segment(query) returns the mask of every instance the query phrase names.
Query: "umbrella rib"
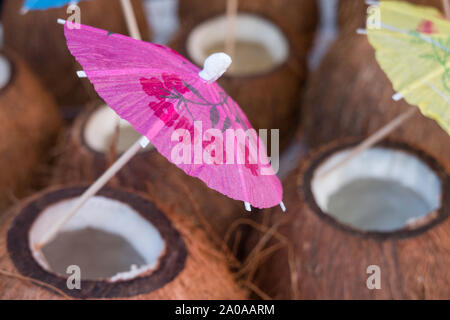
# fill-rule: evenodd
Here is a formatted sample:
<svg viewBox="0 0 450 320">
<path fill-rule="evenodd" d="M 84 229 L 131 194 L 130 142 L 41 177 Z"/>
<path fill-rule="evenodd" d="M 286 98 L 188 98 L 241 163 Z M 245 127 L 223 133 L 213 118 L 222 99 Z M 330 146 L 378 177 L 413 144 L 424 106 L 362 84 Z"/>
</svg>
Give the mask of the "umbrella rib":
<svg viewBox="0 0 450 320">
<path fill-rule="evenodd" d="M 403 96 L 409 92 L 421 86 L 427 85 L 430 80 L 435 78 L 443 74 L 450 66 L 450 61 L 446 63 L 439 59 L 439 67 L 430 72 L 420 79 L 418 79 L 399 91 Z M 444 51 L 446 55 L 450 53 L 450 49 L 448 48 L 440 42 L 428 36 L 419 33 L 417 34 L 413 34 L 405 30 L 400 29 L 389 25 L 385 23 L 382 23 L 382 27 L 386 30 L 400 34 L 419 38 L 431 44 L 433 50 L 438 48 Z"/>
<path fill-rule="evenodd" d="M 401 90 L 398 91 L 404 96 L 413 90 L 417 89 L 419 87 L 427 85 L 431 80 L 436 78 L 437 77 L 442 75 L 450 66 L 450 61 L 444 65 L 440 65 L 435 69 L 431 72 L 428 73 L 423 77 L 417 80 L 416 80 Z"/>
<path fill-rule="evenodd" d="M 228 114 L 225 106 L 223 106 L 224 112 L 228 115 L 226 116 L 230 119 L 231 125 L 235 131 L 237 128 L 236 123 L 233 119 L 233 117 L 230 118 Z M 212 89 L 212 87 L 208 86 L 207 89 L 211 96 L 221 99 L 218 96 L 217 91 Z M 228 175 L 227 177 L 222 177 L 227 179 L 222 179 L 223 181 L 225 180 L 228 187 L 229 189 L 233 188 L 231 186 L 230 180 L 228 179 Z M 243 180 L 242 173 L 238 165 L 238 172 L 241 180 Z M 246 194 L 245 190 L 244 192 L 243 190 L 244 194 Z M 229 109 L 228 111 L 231 112 Z M 231 113 L 229 114 L 232 115 Z M 234 154 L 234 149 L 233 152 Z"/>
<path fill-rule="evenodd" d="M 247 185 L 244 177 L 244 173 L 242 171 L 242 166 L 238 164 L 236 164 L 236 166 L 238 170 L 240 181 L 241 181 L 242 191 L 244 195 L 244 202 L 248 202 L 250 200 L 247 192 L 246 185 Z M 213 87 L 208 87 L 208 90 L 211 95 L 216 98 L 219 99 L 218 102 L 222 98 L 218 95 L 217 91 L 212 88 Z M 232 119 L 229 120 L 232 122 L 233 127 L 236 131 L 237 127 L 235 121 Z M 223 105 L 222 103 L 222 106 L 224 111 L 227 115 L 228 117 L 227 111 L 225 106 L 226 102 L 226 99 Z M 235 148 L 238 152 L 238 148 L 236 144 Z M 236 112 L 236 115 L 239 116 L 238 112 Z M 245 161 L 245 154 L 244 156 L 244 163 Z M 231 184 L 227 181 L 229 185 Z"/>
<path fill-rule="evenodd" d="M 136 75 L 140 75 L 143 73 L 150 73 L 148 74 L 160 73 L 161 71 L 160 69 L 152 68 L 121 68 L 119 69 L 110 69 L 90 70 L 86 72 L 90 75 L 88 76 L 100 77 L 123 76 Z"/>
<path fill-rule="evenodd" d="M 448 103 L 450 103 L 450 99 L 441 91 L 435 86 L 430 82 L 428 82 L 427 85 L 440 96 Z"/>
<path fill-rule="evenodd" d="M 258 151 L 258 147 L 257 149 L 258 141 L 253 141 L 252 137 L 249 133 L 248 135 L 247 132 L 248 129 L 245 123 L 241 117 L 240 116 L 235 104 L 233 104 L 234 111 L 236 115 L 241 123 L 241 125 L 246 132 L 247 138 L 248 136 L 249 141 L 256 150 L 257 153 Z M 222 105 L 225 112 L 226 114 L 227 107 L 226 109 L 225 105 L 229 108 L 231 109 L 226 99 L 224 102 L 224 105 Z M 208 88 L 211 92 L 209 93 L 216 94 L 217 92 Z M 236 131 L 236 127 L 234 125 L 233 127 Z M 230 109 L 230 111 L 232 115 L 232 111 Z M 235 123 L 234 121 L 233 124 Z"/>
<path fill-rule="evenodd" d="M 415 13 L 413 14 L 405 10 L 398 9 L 394 7 L 390 6 L 391 7 L 384 8 L 384 10 L 394 12 L 396 14 L 404 15 L 405 16 L 415 18 L 417 17 L 417 14 Z M 432 18 L 438 18 L 436 17 L 432 16 L 434 17 Z M 440 11 L 435 10 L 438 12 Z M 385 4 L 387 3 L 386 1 Z"/>
<path fill-rule="evenodd" d="M 439 42 L 430 37 L 420 33 L 414 34 L 407 30 L 397 28 L 393 26 L 389 25 L 385 23 L 381 23 L 381 27 L 385 30 L 386 30 L 397 33 L 402 35 L 414 37 L 414 36 L 419 38 L 439 48 L 448 53 L 450 53 L 450 49 L 443 45 Z M 375 33 L 379 33 L 383 31 L 379 30 L 375 30 L 369 29 L 369 35 L 371 32 Z"/>
<path fill-rule="evenodd" d="M 446 133 L 450 131 L 450 126 L 446 125 L 446 121 L 441 120 L 449 113 L 447 112 L 443 113 L 445 114 L 435 112 L 432 110 L 428 108 L 423 108 L 422 113 L 428 117 L 433 119 L 438 122 L 441 127 L 445 129 Z M 448 103 L 450 102 L 450 99 L 441 91 L 431 83 L 427 83 L 430 88 L 437 94 L 440 96 Z"/>
</svg>

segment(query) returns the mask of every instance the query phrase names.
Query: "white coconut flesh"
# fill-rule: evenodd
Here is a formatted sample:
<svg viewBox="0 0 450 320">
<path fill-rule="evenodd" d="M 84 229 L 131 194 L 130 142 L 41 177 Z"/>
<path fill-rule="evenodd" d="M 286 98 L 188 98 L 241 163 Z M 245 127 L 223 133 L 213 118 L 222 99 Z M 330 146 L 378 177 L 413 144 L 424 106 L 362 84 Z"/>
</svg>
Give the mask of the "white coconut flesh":
<svg viewBox="0 0 450 320">
<path fill-rule="evenodd" d="M 251 14 L 238 14 L 236 18 L 235 35 L 235 48 L 232 66 L 228 69 L 227 74 L 235 76 L 256 75 L 263 74 L 272 70 L 286 61 L 289 55 L 289 42 L 279 27 L 267 19 Z M 227 38 L 227 19 L 225 14 L 217 17 L 207 20 L 195 27 L 189 35 L 187 41 L 187 50 L 189 55 L 197 65 L 202 66 L 205 59 L 211 54 L 217 52 L 225 52 L 225 42 Z"/>
<path fill-rule="evenodd" d="M 106 279 L 110 281 L 116 281 L 132 279 L 142 274 L 146 274 L 158 267 L 158 261 L 165 251 L 166 245 L 157 228 L 128 205 L 118 201 L 101 196 L 94 196 L 66 224 L 55 238 L 48 243 L 39 253 L 32 253 L 37 261 L 45 270 L 68 277 L 67 268 L 72 265 L 79 266 L 81 273 L 81 279 L 87 279 L 91 280 Z M 75 200 L 71 199 L 51 205 L 42 212 L 33 224 L 29 234 L 30 248 L 34 246 L 58 219 L 70 210 Z"/>
<path fill-rule="evenodd" d="M 11 79 L 12 69 L 10 61 L 4 56 L 0 54 L 0 89 L 4 88 L 10 81 Z"/>
<path fill-rule="evenodd" d="M 91 114 L 84 127 L 83 135 L 85 143 L 93 150 L 102 153 L 108 153 L 114 140 L 118 136 L 116 148 L 118 153 L 123 153 L 137 141 L 141 136 L 128 122 L 122 119 L 110 108 L 106 104 L 97 109 Z M 140 152 L 152 150 L 153 146 L 149 145 L 145 149 L 141 149 Z M 119 126 L 119 132 L 117 136 L 117 126 Z"/>
<path fill-rule="evenodd" d="M 380 231 L 387 232 L 401 229 L 422 219 L 441 206 L 441 182 L 437 175 L 429 166 L 416 156 L 402 151 L 386 148 L 376 147 L 365 151 L 356 158 L 321 178 L 320 173 L 330 168 L 346 156 L 351 151 L 347 150 L 337 152 L 331 156 L 315 171 L 312 183 L 312 192 L 316 203 L 323 212 L 330 215 L 342 223 L 364 231 Z"/>
</svg>

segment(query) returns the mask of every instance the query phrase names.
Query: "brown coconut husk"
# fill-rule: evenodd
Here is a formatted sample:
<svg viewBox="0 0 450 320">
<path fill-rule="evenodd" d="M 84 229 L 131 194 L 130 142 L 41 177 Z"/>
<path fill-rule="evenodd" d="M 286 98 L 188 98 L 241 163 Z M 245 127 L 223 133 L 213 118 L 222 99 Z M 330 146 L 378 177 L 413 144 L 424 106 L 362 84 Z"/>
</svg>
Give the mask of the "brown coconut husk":
<svg viewBox="0 0 450 320">
<path fill-rule="evenodd" d="M 337 19 L 338 23 L 338 29 L 340 34 L 347 33 L 351 34 L 355 33 L 357 28 L 365 28 L 366 15 L 366 11 L 368 7 L 364 0 L 339 0 L 338 5 Z"/>
<path fill-rule="evenodd" d="M 197 227 L 205 228 L 208 233 L 218 245 L 223 246 L 223 238 L 229 226 L 237 219 L 243 215 L 245 211 L 243 203 L 229 198 L 207 187 L 205 183 L 196 178 L 190 177 L 160 154 L 154 148 L 149 150 L 139 153 L 110 181 L 109 185 L 126 187 L 143 192 L 149 196 L 160 207 L 177 213 L 181 216 L 192 220 Z M 116 158 L 116 155 L 95 151 L 88 144 L 84 136 L 86 124 L 96 108 L 86 111 L 77 118 L 70 132 L 67 144 L 65 145 L 53 175 L 53 183 L 57 184 L 82 182 L 91 183 L 99 177 Z"/>
<path fill-rule="evenodd" d="M 413 107 L 404 100 L 396 102 L 391 98 L 394 92 L 390 81 L 380 67 L 375 58 L 375 53 L 366 36 L 356 34 L 354 27 L 350 32 L 344 32 L 330 49 L 318 70 L 311 75 L 302 104 L 302 114 L 303 134 L 309 146 L 313 148 L 338 138 L 349 137 L 363 137 L 368 136 L 388 123 L 397 116 L 407 111 Z M 394 139 L 400 139 L 418 145 L 425 150 L 442 161 L 445 165 L 449 165 L 450 153 L 450 139 L 445 131 L 434 121 L 418 112 L 398 129 L 389 136 Z M 348 21 L 359 20 L 358 15 L 354 14 L 354 18 Z M 441 1 L 434 1 L 429 4 L 437 4 Z M 365 11 L 361 11 L 361 18 Z"/>
<path fill-rule="evenodd" d="M 48 288 L 33 282 L 37 281 L 55 288 L 70 297 L 86 299 L 126 298 L 143 300 L 152 299 L 246 299 L 247 292 L 237 285 L 227 267 L 225 257 L 210 244 L 204 232 L 190 223 L 188 219 L 179 216 L 172 211 L 161 211 L 147 197 L 115 188 L 104 188 L 98 195 L 126 204 L 148 221 L 158 230 L 165 243 L 165 251 L 159 259 L 158 265 L 154 271 L 142 274 L 129 280 L 112 281 L 102 280 L 81 280 L 81 290 L 68 290 L 65 278 L 44 269 L 33 257 L 29 243 L 29 232 L 33 223 L 44 209 L 60 201 L 80 195 L 87 188 L 74 186 L 75 187 L 55 187 L 37 194 L 21 203 L 9 213 L 8 219 L 3 219 L 0 229 L 0 299 L 60 299 L 65 297 Z M 35 279 L 31 281 L 24 281 L 22 277 Z"/>
<path fill-rule="evenodd" d="M 296 118 L 299 114 L 298 101 L 300 97 L 302 85 L 305 80 L 307 54 L 312 42 L 317 19 L 317 14 L 315 1 L 250 1 L 239 1 L 239 13 L 250 13 L 263 18 L 279 27 L 289 43 L 289 53 L 287 59 L 281 64 L 266 72 L 248 75 L 232 75 L 228 72 L 217 81 L 224 89 L 243 109 L 255 129 L 280 129 L 280 145 L 281 149 L 288 145 L 298 122 Z M 187 40 L 192 31 L 202 22 L 225 13 L 225 1 L 187 1 L 180 1 L 180 17 L 182 26 L 169 45 L 190 60 L 195 61 L 188 51 L 187 46 Z"/>
<path fill-rule="evenodd" d="M 4 47 L 11 49 L 18 53 L 30 66 L 56 98 L 59 105 L 64 105 L 74 106 L 81 105 L 97 95 L 92 89 L 88 89 L 76 75 L 76 70 L 81 70 L 67 48 L 64 33 L 64 28 L 56 23 L 58 18 L 66 19 L 70 16 L 66 12 L 67 6 L 56 9 L 30 11 L 25 14 L 20 13 L 22 1 L 6 0 L 3 5 L 3 10 L 1 18 L 4 29 Z M 95 1 L 83 1 L 78 4 L 81 10 L 81 23 L 117 33 L 128 35 L 128 31 L 119 0 L 97 0 Z M 150 32 L 143 9 L 141 0 L 133 0 L 132 2 L 140 30 L 144 40 L 150 40 Z"/>
<path fill-rule="evenodd" d="M 35 186 L 38 182 L 37 176 L 44 171 L 50 148 L 55 141 L 61 125 L 61 121 L 57 106 L 52 98 L 21 59 L 9 52 L 0 54 L 9 61 L 11 69 L 11 75 L 8 82 L 0 91 L 0 209 L 4 209 L 12 200 L 22 197 L 29 188 Z"/>
<path fill-rule="evenodd" d="M 289 176 L 284 182 L 284 201 L 288 210 L 288 217 L 277 207 L 263 213 L 264 226 L 268 229 L 275 226 L 279 237 L 268 243 L 267 247 L 288 241 L 289 245 L 279 249 L 262 263 L 256 273 L 255 283 L 273 297 L 279 299 L 448 299 L 450 295 L 450 274 L 448 270 L 450 255 L 448 236 L 450 207 L 450 178 L 448 173 L 437 161 L 422 150 L 405 143 L 393 142 L 383 142 L 383 147 L 401 150 L 417 157 L 427 164 L 439 177 L 442 187 L 441 200 L 443 205 L 436 211 L 398 231 L 386 232 L 362 231 L 341 223 L 322 211 L 316 203 L 310 187 L 312 176 L 322 161 L 333 153 L 356 145 L 358 142 L 335 142 L 316 151 L 302 163 L 297 171 Z M 370 275 L 366 272 L 369 265 L 378 265 L 381 271 L 381 290 L 369 290 L 365 283 Z M 254 243 L 266 235 L 267 231 L 250 234 Z"/>
</svg>

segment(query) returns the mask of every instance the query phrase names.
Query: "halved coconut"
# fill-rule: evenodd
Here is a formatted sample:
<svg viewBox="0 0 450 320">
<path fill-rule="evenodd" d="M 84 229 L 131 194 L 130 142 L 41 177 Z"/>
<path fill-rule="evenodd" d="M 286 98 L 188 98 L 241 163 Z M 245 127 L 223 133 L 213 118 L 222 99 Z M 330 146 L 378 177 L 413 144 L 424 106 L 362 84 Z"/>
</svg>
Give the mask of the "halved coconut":
<svg viewBox="0 0 450 320">
<path fill-rule="evenodd" d="M 320 173 L 337 163 L 348 154 L 351 150 L 343 150 L 334 154 L 317 168 L 311 183 L 314 200 L 322 211 L 327 213 L 339 222 L 364 231 L 392 231 L 401 229 L 411 223 L 423 218 L 440 207 L 442 189 L 439 177 L 432 169 L 417 157 L 401 150 L 380 147 L 376 147 L 365 151 L 347 164 L 333 171 L 328 175 L 321 178 Z"/>
<path fill-rule="evenodd" d="M 227 266 L 225 257 L 211 246 L 203 232 L 185 220 L 167 211 L 161 211 L 148 199 L 137 194 L 114 188 L 104 188 L 81 209 L 63 228 L 60 233 L 38 252 L 33 251 L 34 246 L 54 222 L 68 211 L 75 198 L 81 195 L 86 187 L 58 187 L 43 192 L 23 202 L 10 212 L 11 223 L 4 221 L 0 228 L 1 237 L 7 237 L 7 253 L 0 258 L 0 268 L 11 273 L 17 273 L 58 289 L 70 297 L 81 298 L 186 299 L 245 299 L 246 293 L 235 283 Z M 61 298 L 55 292 L 29 282 L 4 277 L 0 275 L 0 297 L 4 299 L 48 299 Z M 76 276 L 81 287 L 76 287 Z M 4 241 L 2 250 L 6 251 L 6 245 Z"/>
<path fill-rule="evenodd" d="M 297 172 L 290 175 L 284 183 L 285 203 L 291 217 L 287 217 L 277 208 L 264 212 L 268 227 L 283 222 L 277 231 L 288 239 L 290 251 L 282 248 L 260 266 L 255 282 L 270 295 L 277 298 L 316 299 L 448 299 L 450 295 L 450 275 L 448 268 L 450 257 L 448 231 L 450 227 L 450 176 L 440 163 L 420 149 L 404 143 L 386 142 L 370 149 L 346 165 L 321 178 L 320 173 L 347 154 L 357 143 L 336 142 L 313 153 Z"/>
</svg>

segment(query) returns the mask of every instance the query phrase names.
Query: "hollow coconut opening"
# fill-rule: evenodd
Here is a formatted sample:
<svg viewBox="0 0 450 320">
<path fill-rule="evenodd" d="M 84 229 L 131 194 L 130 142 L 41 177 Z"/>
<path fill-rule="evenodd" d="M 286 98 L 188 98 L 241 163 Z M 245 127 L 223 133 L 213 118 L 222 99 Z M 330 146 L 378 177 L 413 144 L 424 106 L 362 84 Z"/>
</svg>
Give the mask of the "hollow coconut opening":
<svg viewBox="0 0 450 320">
<path fill-rule="evenodd" d="M 264 74 L 271 71 L 284 63 L 288 59 L 289 53 L 289 42 L 279 27 L 269 20 L 256 15 L 250 14 L 239 13 L 236 18 L 235 35 L 235 50 L 232 57 L 233 62 L 227 72 L 228 75 L 237 76 L 248 76 Z M 188 36 L 186 45 L 188 54 L 197 65 L 202 66 L 206 58 L 211 54 L 217 52 L 225 52 L 225 42 L 227 38 L 227 27 L 228 23 L 225 14 L 209 19 L 196 26 Z"/>
<path fill-rule="evenodd" d="M 106 105 L 102 105 L 91 113 L 84 126 L 82 134 L 84 142 L 93 150 L 100 153 L 109 153 L 112 144 L 117 138 L 116 149 L 119 154 L 124 152 L 136 142 L 142 135 L 137 132 L 128 122 L 122 119 L 110 108 Z M 142 149 L 138 152 L 146 152 L 152 150 L 153 146 L 149 145 L 144 149 Z"/>
<path fill-rule="evenodd" d="M 401 150 L 381 147 L 375 147 L 365 151 L 354 159 L 323 177 L 319 175 L 333 166 L 349 154 L 352 149 L 345 149 L 334 153 L 326 159 L 316 168 L 311 182 L 312 194 L 317 205 L 323 212 L 343 224 L 364 232 L 393 232 L 413 225 L 441 207 L 441 197 L 442 191 L 441 180 L 434 170 L 418 156 Z"/>
<path fill-rule="evenodd" d="M 184 268 L 188 255 L 185 243 L 178 230 L 173 227 L 171 220 L 150 201 L 140 195 L 115 188 L 106 187 L 101 189 L 96 196 L 87 202 L 64 226 L 57 236 L 37 253 L 34 249 L 43 235 L 58 219 L 70 209 L 76 199 L 86 191 L 86 187 L 80 186 L 56 188 L 40 194 L 21 208 L 10 225 L 7 236 L 7 246 L 8 254 L 15 267 L 23 276 L 35 279 L 76 298 L 109 298 L 132 297 L 142 294 L 148 294 L 165 286 L 177 277 Z M 69 288 L 68 284 L 76 279 L 80 280 L 77 290 Z"/>
<path fill-rule="evenodd" d="M 100 196 L 96 196 L 89 200 L 67 223 L 53 239 L 38 252 L 32 250 L 34 257 L 41 267 L 50 272 L 66 277 L 68 267 L 74 265 L 80 268 L 82 280 L 91 280 L 106 279 L 111 282 L 130 279 L 158 268 L 158 263 L 166 248 L 165 243 L 158 229 L 129 206 L 116 200 Z M 34 222 L 29 232 L 30 248 L 33 248 L 58 219 L 71 209 L 76 199 L 68 199 L 47 207 Z"/>
<path fill-rule="evenodd" d="M 0 90 L 6 87 L 9 83 L 11 79 L 12 71 L 12 66 L 10 61 L 5 56 L 0 54 Z"/>
</svg>

